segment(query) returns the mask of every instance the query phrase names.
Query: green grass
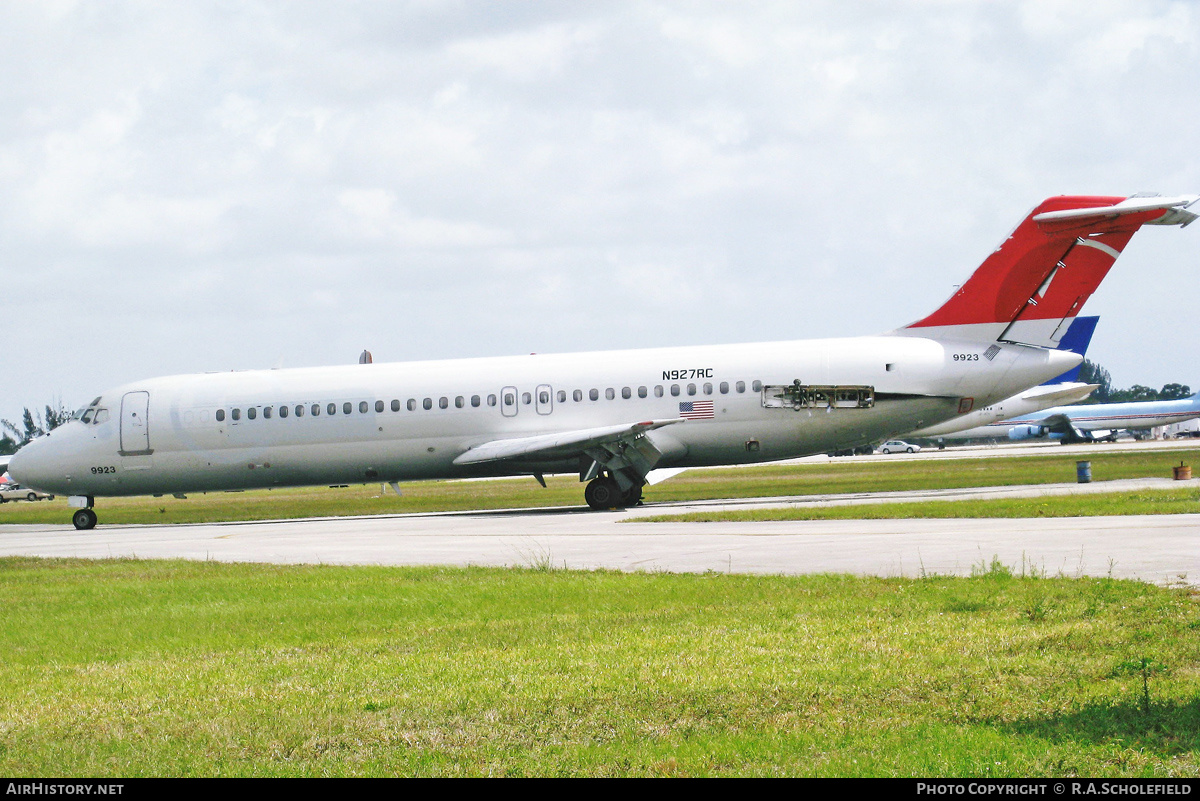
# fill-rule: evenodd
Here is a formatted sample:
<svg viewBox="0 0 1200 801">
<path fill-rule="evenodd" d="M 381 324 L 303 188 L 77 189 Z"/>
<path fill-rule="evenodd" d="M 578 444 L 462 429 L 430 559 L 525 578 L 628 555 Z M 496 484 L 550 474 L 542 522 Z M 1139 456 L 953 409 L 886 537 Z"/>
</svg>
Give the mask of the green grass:
<svg viewBox="0 0 1200 801">
<path fill-rule="evenodd" d="M 583 487 L 574 476 L 547 477 L 548 489 L 540 488 L 532 478 L 490 481 L 436 481 L 405 484 L 403 498 L 372 484 L 336 489 L 317 487 L 190 495 L 187 499 L 141 497 L 96 499 L 102 524 L 219 522 L 223 521 L 556 506 L 582 506 Z M 913 460 L 779 465 L 689 471 L 647 489 L 646 501 L 686 501 L 733 497 L 757 497 L 1072 482 L 1076 479 L 1076 455 L 1055 453 L 1043 456 Z M 1200 463 L 1200 450 L 1118 450 L 1088 455 L 1095 481 L 1145 477 L 1171 477 L 1171 468 L 1181 462 Z M 49 502 L 0 504 L 0 523 L 68 523 L 72 511 L 62 498 Z"/>
<path fill-rule="evenodd" d="M 973 578 L 876 579 L 841 576 L 792 577 L 481 569 L 279 566 L 185 562 L 90 561 L 0 559 L 0 774 L 34 776 L 221 776 L 464 775 L 675 776 L 759 775 L 874 776 L 1196 776 L 1200 766 L 1200 611 L 1190 592 L 1110 579 L 1054 579 L 1024 575 L 997 563 L 979 565 Z"/>
<path fill-rule="evenodd" d="M 716 509 L 690 513 L 647 516 L 627 519 L 621 522 L 722 522 L 859 519 L 1072 517 L 1176 514 L 1200 514 L 1200 489 L 1187 487 L 1179 489 L 1020 498 L 858 504 L 737 510 Z"/>
</svg>

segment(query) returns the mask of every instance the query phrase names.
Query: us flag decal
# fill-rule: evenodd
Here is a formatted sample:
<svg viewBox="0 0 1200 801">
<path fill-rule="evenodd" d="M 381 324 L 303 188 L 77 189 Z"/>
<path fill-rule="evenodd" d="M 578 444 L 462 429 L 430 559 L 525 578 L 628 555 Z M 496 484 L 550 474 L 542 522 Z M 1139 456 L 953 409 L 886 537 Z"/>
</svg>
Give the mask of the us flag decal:
<svg viewBox="0 0 1200 801">
<path fill-rule="evenodd" d="M 715 419 L 714 401 L 692 401 L 679 403 L 679 416 L 683 418 L 691 420 L 696 419 Z"/>
</svg>

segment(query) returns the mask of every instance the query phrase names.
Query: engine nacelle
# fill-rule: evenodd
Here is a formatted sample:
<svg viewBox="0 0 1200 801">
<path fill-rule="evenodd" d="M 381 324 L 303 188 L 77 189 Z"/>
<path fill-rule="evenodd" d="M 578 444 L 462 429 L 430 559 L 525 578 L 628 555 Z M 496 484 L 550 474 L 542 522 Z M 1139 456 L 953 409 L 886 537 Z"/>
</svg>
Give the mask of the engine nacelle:
<svg viewBox="0 0 1200 801">
<path fill-rule="evenodd" d="M 1038 425 L 1022 425 L 1011 428 L 1008 432 L 1008 437 L 1010 440 L 1017 441 L 1036 438 L 1040 438 L 1046 436 L 1046 428 Z"/>
</svg>

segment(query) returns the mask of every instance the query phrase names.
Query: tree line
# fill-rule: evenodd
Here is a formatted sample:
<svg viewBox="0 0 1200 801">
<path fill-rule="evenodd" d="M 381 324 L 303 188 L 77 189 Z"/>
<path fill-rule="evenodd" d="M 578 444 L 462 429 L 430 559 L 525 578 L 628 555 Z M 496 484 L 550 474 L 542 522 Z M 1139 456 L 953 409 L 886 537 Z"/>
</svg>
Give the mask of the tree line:
<svg viewBox="0 0 1200 801">
<path fill-rule="evenodd" d="M 60 403 L 56 406 L 46 405 L 44 413 L 34 414 L 27 406 L 24 409 L 20 427 L 6 419 L 0 419 L 0 454 L 11 454 L 34 438 L 45 434 L 72 419 L 75 414 Z"/>
<path fill-rule="evenodd" d="M 1078 381 L 1100 385 L 1082 404 L 1167 400 L 1174 400 L 1189 397 L 1194 393 L 1187 384 L 1167 383 L 1159 390 L 1139 384 L 1123 389 L 1114 388 L 1109 372 L 1099 365 L 1085 359 L 1081 367 Z"/>
</svg>

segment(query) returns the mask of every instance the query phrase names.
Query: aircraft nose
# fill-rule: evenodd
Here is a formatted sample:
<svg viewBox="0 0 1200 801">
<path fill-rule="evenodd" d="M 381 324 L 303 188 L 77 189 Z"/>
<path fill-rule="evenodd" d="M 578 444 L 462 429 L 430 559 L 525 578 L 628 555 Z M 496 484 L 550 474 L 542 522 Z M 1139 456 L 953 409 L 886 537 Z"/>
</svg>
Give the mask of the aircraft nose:
<svg viewBox="0 0 1200 801">
<path fill-rule="evenodd" d="M 11 477 L 20 484 L 44 491 L 56 489 L 53 485 L 54 471 L 50 469 L 50 462 L 45 452 L 47 443 L 42 437 L 27 444 L 10 457 L 8 471 Z"/>
</svg>

